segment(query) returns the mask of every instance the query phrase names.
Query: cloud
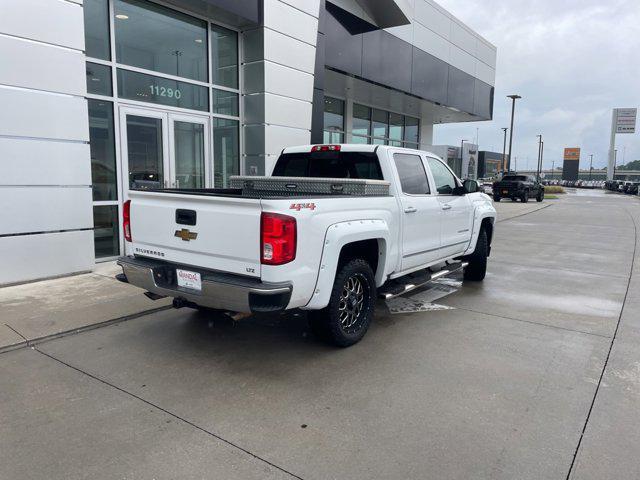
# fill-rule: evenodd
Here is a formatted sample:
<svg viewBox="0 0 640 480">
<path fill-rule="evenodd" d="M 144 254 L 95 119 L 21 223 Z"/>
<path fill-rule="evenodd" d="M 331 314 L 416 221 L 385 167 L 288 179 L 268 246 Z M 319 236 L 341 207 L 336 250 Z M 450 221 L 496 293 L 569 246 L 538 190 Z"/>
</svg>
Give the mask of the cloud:
<svg viewBox="0 0 640 480">
<path fill-rule="evenodd" d="M 564 147 L 582 147 L 582 167 L 587 168 L 588 155 L 594 153 L 594 167 L 606 166 L 611 122 L 611 109 L 617 107 L 638 107 L 640 103 L 640 0 L 630 0 L 539 0 L 535 2 L 520 0 L 438 0 L 441 5 L 498 47 L 498 57 L 493 121 L 434 126 L 434 143 L 458 145 L 461 138 L 474 138 L 478 127 L 480 149 L 502 150 L 502 127 L 509 126 L 510 102 L 505 96 L 514 92 L 524 97 L 517 102 L 513 154 L 522 159 L 529 158 L 529 166 L 533 168 L 537 154 L 537 134 L 542 133 L 545 141 L 545 167 L 561 163 Z M 626 161 L 640 159 L 640 135 L 617 135 L 618 162 L 622 163 L 622 151 L 626 146 Z"/>
</svg>

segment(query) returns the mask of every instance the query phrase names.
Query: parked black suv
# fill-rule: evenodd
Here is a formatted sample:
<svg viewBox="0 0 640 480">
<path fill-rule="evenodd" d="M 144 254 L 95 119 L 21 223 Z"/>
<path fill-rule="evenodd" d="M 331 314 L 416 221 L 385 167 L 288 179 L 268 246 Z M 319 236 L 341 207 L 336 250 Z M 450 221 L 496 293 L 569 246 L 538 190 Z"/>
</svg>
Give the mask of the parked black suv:
<svg viewBox="0 0 640 480">
<path fill-rule="evenodd" d="M 514 201 L 519 198 L 523 203 L 528 202 L 529 198 L 535 198 L 538 202 L 542 202 L 544 198 L 544 186 L 531 176 L 514 174 L 507 174 L 501 180 L 494 182 L 492 188 L 494 201 L 498 202 L 503 198 L 510 198 Z"/>
</svg>

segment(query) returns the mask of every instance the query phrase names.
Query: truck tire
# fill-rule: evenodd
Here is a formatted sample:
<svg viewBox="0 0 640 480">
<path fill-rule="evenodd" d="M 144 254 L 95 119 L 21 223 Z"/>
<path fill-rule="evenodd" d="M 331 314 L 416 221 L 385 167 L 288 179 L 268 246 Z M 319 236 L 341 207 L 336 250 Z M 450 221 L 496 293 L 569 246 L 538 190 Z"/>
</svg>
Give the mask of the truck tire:
<svg viewBox="0 0 640 480">
<path fill-rule="evenodd" d="M 521 202 L 523 203 L 527 203 L 529 199 L 529 194 L 528 190 L 525 190 L 522 195 L 521 198 Z"/>
<path fill-rule="evenodd" d="M 494 194 L 493 198 L 494 202 L 495 202 L 499 203 L 501 199 L 502 198 L 498 195 Z"/>
<path fill-rule="evenodd" d="M 465 260 L 469 263 L 464 272 L 464 279 L 471 281 L 480 281 L 484 280 L 486 274 L 488 251 L 488 241 L 486 229 L 482 228 L 480 231 L 474 252 L 466 257 Z"/>
<path fill-rule="evenodd" d="M 544 190 L 540 190 L 540 191 L 537 196 L 536 199 L 537 202 L 542 202 L 544 199 Z"/>
<path fill-rule="evenodd" d="M 339 347 L 348 347 L 360 341 L 367 331 L 373 317 L 376 299 L 376 287 L 373 271 L 367 262 L 361 259 L 353 259 L 341 267 L 336 276 L 328 306 L 321 310 L 309 312 L 310 325 L 313 332 L 321 338 Z"/>
</svg>

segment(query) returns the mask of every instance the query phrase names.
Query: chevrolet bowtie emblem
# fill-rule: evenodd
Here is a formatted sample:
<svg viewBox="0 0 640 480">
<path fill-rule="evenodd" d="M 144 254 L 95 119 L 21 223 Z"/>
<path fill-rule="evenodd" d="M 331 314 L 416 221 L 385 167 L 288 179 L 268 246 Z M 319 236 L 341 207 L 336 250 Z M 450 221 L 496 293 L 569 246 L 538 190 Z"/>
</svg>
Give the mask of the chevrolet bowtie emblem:
<svg viewBox="0 0 640 480">
<path fill-rule="evenodd" d="M 184 241 L 196 240 L 197 236 L 197 232 L 192 232 L 188 229 L 182 229 L 180 230 L 176 230 L 174 235 L 175 237 L 180 238 Z"/>
</svg>

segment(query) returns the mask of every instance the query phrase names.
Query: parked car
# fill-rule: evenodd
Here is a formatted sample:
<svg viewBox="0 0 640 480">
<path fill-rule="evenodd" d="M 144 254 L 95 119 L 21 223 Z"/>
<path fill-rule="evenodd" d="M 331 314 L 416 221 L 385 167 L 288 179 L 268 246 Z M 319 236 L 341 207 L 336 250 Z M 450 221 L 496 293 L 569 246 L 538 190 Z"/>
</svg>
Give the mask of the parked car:
<svg viewBox="0 0 640 480">
<path fill-rule="evenodd" d="M 453 261 L 464 268 L 465 280 L 483 281 L 497 216 L 490 197 L 478 191 L 478 182 L 471 180 L 461 181 L 443 161 L 428 152 L 385 146 L 363 145 L 309 145 L 284 149 L 276 163 L 271 177 L 232 177 L 231 189 L 204 189 L 132 190 L 124 207 L 124 230 L 130 255 L 118 258 L 127 281 L 155 295 L 173 297 L 175 306 L 205 307 L 235 312 L 270 312 L 297 309 L 308 310 L 313 329 L 338 346 L 351 346 L 363 337 L 372 319 L 378 291 L 390 297 L 412 289 L 455 267 L 439 267 Z"/>
<path fill-rule="evenodd" d="M 519 198 L 523 203 L 528 202 L 529 198 L 535 198 L 538 202 L 542 202 L 544 198 L 544 186 L 531 176 L 514 174 L 507 174 L 500 180 L 494 183 L 492 188 L 494 201 L 498 202 L 503 198 L 510 198 L 514 201 Z"/>
</svg>

